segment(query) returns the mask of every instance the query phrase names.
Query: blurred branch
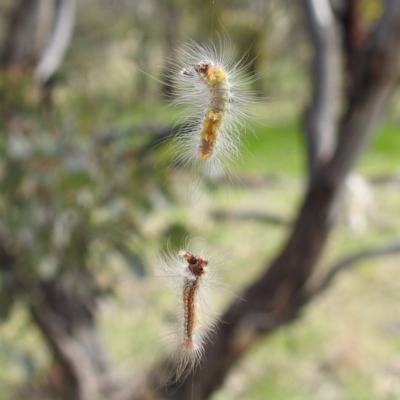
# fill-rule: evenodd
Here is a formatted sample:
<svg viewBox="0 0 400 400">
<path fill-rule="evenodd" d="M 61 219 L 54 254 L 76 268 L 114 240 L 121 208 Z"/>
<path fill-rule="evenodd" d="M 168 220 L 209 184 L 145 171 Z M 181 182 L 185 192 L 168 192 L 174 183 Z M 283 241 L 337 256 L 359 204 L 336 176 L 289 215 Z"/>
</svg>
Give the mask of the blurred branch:
<svg viewBox="0 0 400 400">
<path fill-rule="evenodd" d="M 94 316 L 94 307 L 95 297 L 91 290 L 75 290 L 91 280 L 91 276 L 79 270 L 75 276 L 69 276 L 70 283 L 65 279 L 51 280 L 40 282 L 37 288 L 37 297 L 30 307 L 30 313 L 42 333 L 44 338 L 54 354 L 56 359 L 64 368 L 64 378 L 68 381 L 63 383 L 65 388 L 68 388 L 70 396 L 78 400 L 92 400 L 101 393 L 110 392 L 114 384 L 109 371 L 110 367 L 100 340 Z"/>
<path fill-rule="evenodd" d="M 0 237 L 0 257 L 1 289 L 0 294 L 1 318 L 9 311 L 3 309 L 5 304 L 10 308 L 18 293 L 23 293 L 25 298 L 29 298 L 29 313 L 43 335 L 45 341 L 53 352 L 55 359 L 63 368 L 63 388 L 67 388 L 71 397 L 78 400 L 92 400 L 99 392 L 108 393 L 112 391 L 116 382 L 116 377 L 110 375 L 110 367 L 101 343 L 94 317 L 95 295 L 92 290 L 88 290 L 92 279 L 89 273 L 81 270 L 71 275 L 66 279 L 33 281 L 24 271 L 18 263 L 17 249 L 13 249 L 12 243 Z M 12 269 L 12 274 L 4 278 Z M 4 287 L 4 280 L 9 285 Z"/>
<path fill-rule="evenodd" d="M 69 46 L 72 36 L 75 20 L 75 9 L 76 7 L 75 0 L 57 0 L 56 14 L 53 32 L 46 48 L 43 53 L 39 62 L 34 72 L 34 79 L 42 85 L 48 82 L 60 65 Z"/>
<path fill-rule="evenodd" d="M 239 221 L 246 220 L 244 221 L 252 220 L 256 221 L 270 224 L 275 225 L 287 225 L 291 222 L 286 218 L 283 217 L 276 214 L 263 212 L 264 213 L 251 211 L 235 212 L 218 211 L 213 213 L 213 217 L 218 221 L 223 220 L 235 220 Z"/>
<path fill-rule="evenodd" d="M 370 178 L 369 177 L 369 182 L 374 185 L 384 185 L 389 184 L 396 185 L 400 185 L 400 172 L 392 174 L 382 174 L 374 176 Z"/>
<path fill-rule="evenodd" d="M 311 289 L 306 297 L 306 302 L 308 302 L 328 288 L 340 272 L 344 271 L 356 266 L 357 262 L 370 258 L 400 253 L 400 240 L 396 240 L 385 244 L 351 254 L 341 259 L 328 269 L 328 272 L 324 278 Z"/>
<path fill-rule="evenodd" d="M 162 126 L 150 123 L 147 123 L 139 125 L 130 127 L 131 128 L 121 131 L 111 131 L 103 135 L 94 138 L 95 145 L 103 146 L 113 142 L 122 138 L 133 134 L 136 135 L 140 134 L 147 133 L 152 137 L 148 144 L 141 149 L 141 152 L 145 153 L 152 149 L 155 145 L 164 140 L 175 135 L 181 130 L 181 126 Z"/>
<path fill-rule="evenodd" d="M 363 60 L 365 56 L 364 51 L 364 45 L 367 38 L 367 34 L 361 26 L 361 11 L 360 0 L 348 0 L 343 3 L 343 10 L 339 15 L 339 19 L 342 25 L 343 33 L 343 45 L 346 69 L 345 73 L 346 85 L 346 93 L 345 93 L 349 100 L 353 98 L 356 94 L 357 88 L 358 85 L 362 84 L 357 73 L 358 69 L 365 60 Z"/>
<path fill-rule="evenodd" d="M 11 22 L 6 35 L 4 47 L 0 56 L 0 69 L 6 69 L 14 66 L 27 65 L 34 62 L 35 55 L 34 55 L 33 51 L 37 22 L 38 8 L 40 0 L 30 0 L 32 1 L 19 0 L 15 7 L 11 18 Z"/>
<path fill-rule="evenodd" d="M 319 168 L 330 160 L 335 148 L 336 140 L 335 136 L 340 94 L 340 39 L 339 32 L 329 0 L 304 0 L 304 7 L 309 30 L 315 53 L 313 62 L 312 97 L 311 103 L 306 113 L 306 132 L 310 180 L 314 178 Z"/>
<path fill-rule="evenodd" d="M 273 174 L 261 175 L 251 175 L 244 173 L 240 174 L 235 171 L 235 173 L 228 173 L 224 176 L 216 180 L 218 185 L 222 185 L 235 186 L 249 188 L 256 188 L 270 186 L 281 186 L 282 184 L 277 176 Z"/>
<path fill-rule="evenodd" d="M 393 0 L 386 0 L 384 12 L 375 30 L 365 44 L 365 57 L 363 65 L 355 72 L 362 83 L 355 92 L 355 96 L 349 104 L 347 113 L 345 114 L 339 134 L 340 139 L 335 153 L 330 164 L 324 172 L 332 183 L 338 183 L 347 175 L 383 115 L 399 80 L 400 60 L 400 2 Z"/>
</svg>

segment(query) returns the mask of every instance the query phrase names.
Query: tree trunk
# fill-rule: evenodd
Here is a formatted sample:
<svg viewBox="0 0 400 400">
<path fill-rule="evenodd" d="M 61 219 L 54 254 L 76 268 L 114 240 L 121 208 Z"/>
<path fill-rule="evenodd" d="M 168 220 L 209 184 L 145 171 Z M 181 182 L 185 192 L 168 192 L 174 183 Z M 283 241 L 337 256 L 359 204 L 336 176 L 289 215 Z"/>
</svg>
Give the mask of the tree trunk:
<svg viewBox="0 0 400 400">
<path fill-rule="evenodd" d="M 33 69 L 40 59 L 52 33 L 52 28 L 54 17 L 56 13 L 56 0 L 30 0 L 32 1 L 19 0 L 15 6 L 12 15 L 10 25 L 8 28 L 3 50 L 0 55 L 0 69 L 17 68 L 26 68 Z"/>
<path fill-rule="evenodd" d="M 306 18 L 315 52 L 313 63 L 312 98 L 311 103 L 306 113 L 306 125 L 305 129 L 308 158 L 309 175 L 310 179 L 314 179 L 320 168 L 329 161 L 335 149 L 336 143 L 336 128 L 341 89 L 340 84 L 341 80 L 340 57 L 340 38 L 338 26 L 328 0 L 305 0 L 304 5 Z"/>
<path fill-rule="evenodd" d="M 6 37 L 4 48 L 0 56 L 0 70 L 17 69 L 25 69 L 28 74 L 32 73 L 39 88 L 43 89 L 42 100 L 50 104 L 50 85 L 51 79 L 61 63 L 69 46 L 74 28 L 76 0 L 32 0 L 28 1 L 20 0 L 15 7 Z"/>
<path fill-rule="evenodd" d="M 37 291 L 39 299 L 32 304 L 30 309 L 32 317 L 40 329 L 45 340 L 54 353 L 55 359 L 63 368 L 65 383 L 64 388 L 67 393 L 67 397 L 79 400 L 92 400 L 101 394 L 108 395 L 113 389 L 113 383 L 110 377 L 109 363 L 104 353 L 95 322 L 93 305 L 94 299 L 89 290 L 85 290 L 80 293 L 75 289 L 82 286 L 83 282 L 88 281 L 88 277 L 79 272 L 79 276 L 75 277 L 68 283 L 64 280 L 42 282 Z"/>
<path fill-rule="evenodd" d="M 5 45 L 0 57 L 0 69 L 4 69 L 16 66 L 26 66 L 34 63 L 37 58 L 37 55 L 33 53 L 36 34 L 38 11 L 39 10 L 40 0 L 33 0 L 27 1 L 23 0 L 19 0 L 15 8 L 11 19 L 11 23 L 6 36 Z"/>
<path fill-rule="evenodd" d="M 400 64 L 400 1 L 386 1 L 385 12 L 364 50 L 366 55 L 363 66 L 357 71 L 360 81 L 364 83 L 359 86 L 357 94 L 350 102 L 339 129 L 339 142 L 331 160 L 318 169 L 306 192 L 293 230 L 281 253 L 270 266 L 266 265 L 266 272 L 240 296 L 245 300 L 236 300 L 222 317 L 217 329 L 217 333 L 206 346 L 204 359 L 193 375 L 189 375 L 183 382 L 160 387 L 152 398 L 182 400 L 187 399 L 200 400 L 208 398 L 223 382 L 230 369 L 240 357 L 259 336 L 270 332 L 297 317 L 306 299 L 305 287 L 323 250 L 335 218 L 335 203 L 347 175 L 358 159 L 361 152 L 381 118 L 399 78 Z M 132 393 L 131 399 L 146 399 L 142 394 Z M 144 387 L 153 386 L 149 381 L 141 385 Z"/>
</svg>

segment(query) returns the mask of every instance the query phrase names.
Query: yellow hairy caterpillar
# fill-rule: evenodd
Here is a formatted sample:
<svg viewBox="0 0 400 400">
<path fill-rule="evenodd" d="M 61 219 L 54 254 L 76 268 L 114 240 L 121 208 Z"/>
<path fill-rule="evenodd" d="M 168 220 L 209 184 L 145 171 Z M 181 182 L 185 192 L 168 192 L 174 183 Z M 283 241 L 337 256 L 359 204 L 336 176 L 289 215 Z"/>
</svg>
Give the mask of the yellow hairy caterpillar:
<svg viewBox="0 0 400 400">
<path fill-rule="evenodd" d="M 209 266 L 209 262 L 207 258 L 201 255 L 196 255 L 186 250 L 181 249 L 177 254 L 169 250 L 163 253 L 161 260 L 161 267 L 163 271 L 172 282 L 178 305 L 176 309 L 177 313 L 177 319 L 175 328 L 173 334 L 173 340 L 175 346 L 173 356 L 174 363 L 173 372 L 174 379 L 178 380 L 192 371 L 200 361 L 203 354 L 205 341 L 213 331 L 216 321 L 216 314 L 212 312 L 207 301 L 207 290 L 213 278 L 214 272 Z"/>
<path fill-rule="evenodd" d="M 177 159 L 185 164 L 190 164 L 194 171 L 211 178 L 216 178 L 222 175 L 228 167 L 229 160 L 237 158 L 240 154 L 240 135 L 247 127 L 246 122 L 249 117 L 247 106 L 254 100 L 254 95 L 245 88 L 257 78 L 246 78 L 243 73 L 247 67 L 243 62 L 243 58 L 237 63 L 232 59 L 227 41 L 220 40 L 218 46 L 193 43 L 183 45 L 180 50 L 181 58 L 181 64 L 172 66 L 172 85 L 175 92 L 175 98 L 172 104 L 185 106 L 183 121 L 183 127 L 175 139 L 178 151 Z"/>
<path fill-rule="evenodd" d="M 210 90 L 210 97 L 209 108 L 206 109 L 202 125 L 202 129 L 200 133 L 200 142 L 198 152 L 200 159 L 204 160 L 208 158 L 212 155 L 216 142 L 217 136 L 221 128 L 222 121 L 230 100 L 230 87 L 226 71 L 222 65 L 214 65 L 211 61 L 198 63 L 194 65 L 194 71 L 203 79 Z M 182 73 L 187 76 L 193 77 L 193 72 L 183 69 Z"/>
</svg>

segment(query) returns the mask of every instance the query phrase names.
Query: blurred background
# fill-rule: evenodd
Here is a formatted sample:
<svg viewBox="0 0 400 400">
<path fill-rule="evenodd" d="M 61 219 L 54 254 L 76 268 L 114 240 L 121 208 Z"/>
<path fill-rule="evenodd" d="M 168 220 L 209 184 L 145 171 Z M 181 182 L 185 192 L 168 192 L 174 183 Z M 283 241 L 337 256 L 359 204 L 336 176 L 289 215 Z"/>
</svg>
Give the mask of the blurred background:
<svg viewBox="0 0 400 400">
<path fill-rule="evenodd" d="M 331 131 L 322 135 L 341 138 L 341 121 L 352 112 L 359 86 L 350 80 L 368 53 L 363 53 L 390 1 L 370 0 L 305 1 L 261 0 L 238 1 L 230 0 L 96 0 L 1 0 L 0 11 L 0 400 L 23 399 L 131 399 L 129 385 L 169 353 L 161 338 L 174 321 L 174 298 L 163 279 L 158 277 L 154 255 L 169 243 L 177 250 L 188 236 L 224 260 L 218 274 L 224 290 L 212 290 L 212 304 L 221 314 L 263 271 L 282 249 L 293 226 L 314 171 L 309 116 L 317 104 L 334 104 Z M 336 204 L 337 222 L 307 284 L 311 284 L 345 258 L 352 255 L 347 269 L 290 324 L 256 341 L 231 368 L 223 384 L 205 399 L 292 399 L 400 399 L 400 245 L 400 94 L 393 79 L 391 95 L 355 168 L 341 183 Z M 241 159 L 231 164 L 226 180 L 200 183 L 202 196 L 194 200 L 187 196 L 193 177 L 191 172 L 173 163 L 175 128 L 181 109 L 167 106 L 171 96 L 167 64 L 178 57 L 181 43 L 218 41 L 218 34 L 231 38 L 232 56 L 239 61 L 246 52 L 250 64 L 247 73 L 261 76 L 249 89 L 261 94 L 252 107 L 251 131 L 244 132 Z M 332 36 L 318 36 L 318 17 L 335 25 Z M 338 46 L 327 64 L 317 62 L 331 43 Z M 318 87 L 340 73 L 336 80 L 318 102 Z"/>
</svg>

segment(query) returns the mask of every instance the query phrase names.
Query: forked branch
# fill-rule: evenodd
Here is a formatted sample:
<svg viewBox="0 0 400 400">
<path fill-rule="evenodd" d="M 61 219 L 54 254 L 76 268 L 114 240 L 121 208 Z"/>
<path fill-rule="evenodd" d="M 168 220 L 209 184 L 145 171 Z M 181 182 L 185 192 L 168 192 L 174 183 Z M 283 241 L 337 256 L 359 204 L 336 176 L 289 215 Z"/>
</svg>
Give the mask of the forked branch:
<svg viewBox="0 0 400 400">
<path fill-rule="evenodd" d="M 381 120 L 387 105 L 391 98 L 400 74 L 400 2 L 396 0 L 387 0 L 381 20 L 365 45 L 365 59 L 357 73 L 362 84 L 349 102 L 338 131 L 338 144 L 332 158 L 324 165 L 318 168 L 306 192 L 292 231 L 282 251 L 272 263 L 265 265 L 264 273 L 240 295 L 246 301 L 236 300 L 222 317 L 222 321 L 217 328 L 217 333 L 206 346 L 204 359 L 195 373 L 182 382 L 168 386 L 159 387 L 151 396 L 155 399 L 187 399 L 200 400 L 208 398 L 223 382 L 230 369 L 235 363 L 260 335 L 268 333 L 297 317 L 303 304 L 308 281 L 324 248 L 335 219 L 335 203 L 345 180 L 358 158 L 376 126 Z M 154 386 L 149 378 L 141 387 Z M 145 399 L 140 395 L 131 395 L 128 399 Z"/>
<path fill-rule="evenodd" d="M 308 302 L 318 295 L 325 291 L 333 282 L 339 274 L 339 273 L 357 266 L 358 262 L 371 258 L 395 254 L 400 252 L 400 240 L 395 240 L 395 241 L 371 248 L 360 251 L 349 255 L 341 259 L 328 269 L 328 273 L 316 284 L 310 289 L 308 294 L 306 297 L 306 302 Z"/>
</svg>

